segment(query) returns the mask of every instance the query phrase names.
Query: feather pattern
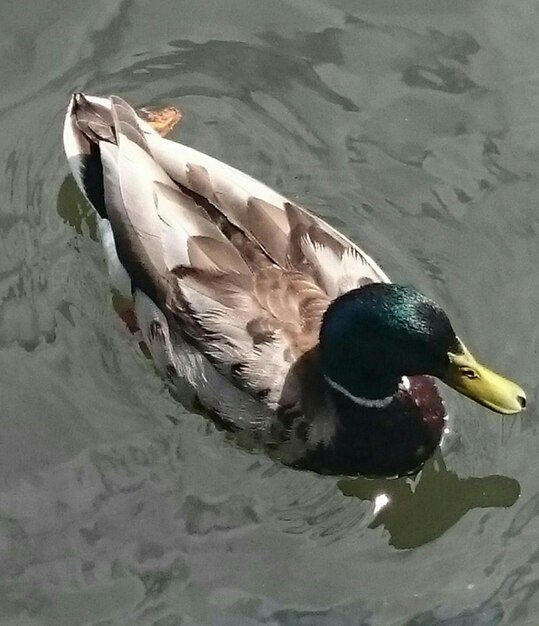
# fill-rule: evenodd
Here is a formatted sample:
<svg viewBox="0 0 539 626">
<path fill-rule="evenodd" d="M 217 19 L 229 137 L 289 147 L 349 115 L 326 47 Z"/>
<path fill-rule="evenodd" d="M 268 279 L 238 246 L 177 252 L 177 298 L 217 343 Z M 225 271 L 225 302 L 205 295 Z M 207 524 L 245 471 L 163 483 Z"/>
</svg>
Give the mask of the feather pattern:
<svg viewBox="0 0 539 626">
<path fill-rule="evenodd" d="M 348 272 L 353 261 L 360 285 L 367 278 L 373 281 L 389 282 L 387 275 L 366 253 L 326 223 L 290 202 L 283 196 L 240 171 L 213 158 L 181 144 L 158 137 L 147 137 L 153 156 L 173 180 L 207 200 L 250 240 L 256 242 L 276 264 L 286 267 L 294 260 L 297 265 L 303 259 L 298 257 L 298 235 L 302 232 L 320 246 L 312 254 L 317 257 L 319 252 L 328 248 L 333 250 L 337 259 L 341 260 L 346 250 L 350 251 L 342 268 Z M 324 262 L 321 256 L 317 263 Z M 304 250 L 300 257 L 306 256 Z"/>
<path fill-rule="evenodd" d="M 118 97 L 100 98 L 78 94 L 71 99 L 64 127 L 64 144 L 75 179 L 102 218 L 100 227 L 110 273 L 116 285 L 132 292 L 138 324 L 158 369 L 181 391 L 183 401 L 191 407 L 200 405 L 230 427 L 246 430 L 266 443 L 280 444 L 282 458 L 293 465 L 305 457 L 305 446 L 314 454 L 319 448 L 330 449 L 338 432 L 337 414 L 325 391 L 318 359 L 318 338 L 322 317 L 331 301 L 342 293 L 369 282 L 390 282 L 387 276 L 366 253 L 325 222 L 244 173 L 194 149 L 162 138 L 124 101 Z"/>
<path fill-rule="evenodd" d="M 95 191 L 86 187 L 75 157 L 97 150 L 102 170 L 103 203 L 110 228 L 103 229 L 105 245 L 110 249 L 112 235 L 117 255 L 109 254 L 111 275 L 126 288 L 125 274 L 131 278 L 131 290 L 148 298 L 166 322 L 166 349 L 152 353 L 168 372 L 179 369 L 169 346 L 173 334 L 195 347 L 215 371 L 237 389 L 274 412 L 301 408 L 301 374 L 297 366 L 303 355 L 316 348 L 322 315 L 333 297 L 365 282 L 388 280 L 384 273 L 366 254 L 330 226 L 270 188 L 238 170 L 196 150 L 162 138 L 143 122 L 126 102 L 115 96 L 106 99 L 77 95 L 69 106 L 64 133 L 77 179 L 91 201 Z M 155 347 L 151 333 L 140 324 L 146 339 Z"/>
</svg>

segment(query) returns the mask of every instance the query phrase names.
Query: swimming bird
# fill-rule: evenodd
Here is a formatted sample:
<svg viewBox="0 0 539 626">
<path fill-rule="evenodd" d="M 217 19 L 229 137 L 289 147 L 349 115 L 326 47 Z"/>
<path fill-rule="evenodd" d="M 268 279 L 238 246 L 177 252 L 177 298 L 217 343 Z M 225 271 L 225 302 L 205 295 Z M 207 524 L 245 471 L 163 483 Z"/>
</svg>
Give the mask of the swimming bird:
<svg viewBox="0 0 539 626">
<path fill-rule="evenodd" d="M 519 386 L 480 364 L 457 335 L 442 307 L 411 287 L 395 284 L 366 252 L 320 218 L 244 173 L 193 148 L 163 138 L 120 97 L 100 98 L 79 93 L 72 96 L 66 115 L 63 137 L 66 155 L 78 186 L 99 215 L 99 229 L 112 282 L 119 291 L 133 299 L 136 319 L 157 368 L 170 382 L 187 408 L 203 412 L 230 431 L 242 431 L 287 465 L 320 473 L 374 476 L 398 476 L 417 472 L 439 445 L 447 414 L 433 378 L 440 379 L 462 394 L 501 414 L 517 413 L 525 407 L 526 395 Z"/>
</svg>

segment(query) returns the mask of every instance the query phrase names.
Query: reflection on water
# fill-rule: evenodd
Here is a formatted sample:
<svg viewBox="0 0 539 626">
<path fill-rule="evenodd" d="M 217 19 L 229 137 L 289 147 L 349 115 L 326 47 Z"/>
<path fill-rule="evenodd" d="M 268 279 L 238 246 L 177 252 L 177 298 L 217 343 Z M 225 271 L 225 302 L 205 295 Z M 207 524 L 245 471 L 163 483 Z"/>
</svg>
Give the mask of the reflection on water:
<svg viewBox="0 0 539 626">
<path fill-rule="evenodd" d="M 539 18 L 534 1 L 497 0 L 487 3 L 379 0 L 203 0 L 187 5 L 176 1 L 86 0 L 22 0 L 0 9 L 3 90 L 0 97 L 0 387 L 0 625 L 5 626 L 174 626 L 186 624 L 202 626 L 402 626 L 535 626 L 539 612 L 539 531 L 537 389 L 539 282 L 539 107 L 537 70 Z M 364 246 L 396 280 L 414 285 L 439 301 L 449 313 L 459 334 L 487 360 L 516 379 L 529 391 L 530 409 L 522 418 L 499 418 L 446 393 L 459 443 L 427 465 L 415 481 L 338 480 L 292 470 L 232 443 L 208 421 L 185 412 L 169 393 L 116 314 L 124 304 L 112 297 L 93 215 L 74 188 L 61 148 L 61 123 L 70 92 L 117 93 L 136 105 L 172 104 L 186 114 L 174 136 L 235 165 L 302 202 Z"/>
<path fill-rule="evenodd" d="M 59 216 L 79 234 L 87 234 L 94 240 L 98 240 L 97 229 L 97 222 L 96 213 L 82 195 L 72 176 L 68 175 L 61 184 L 58 194 L 57 201 L 57 209 Z"/>
<path fill-rule="evenodd" d="M 416 548 L 439 537 L 469 511 L 475 508 L 502 507 L 512 506 L 519 497 L 520 489 L 518 481 L 504 476 L 496 475 L 478 478 L 474 477 L 460 478 L 456 473 L 447 469 L 441 454 L 437 453 L 426 465 L 415 480 L 405 478 L 396 480 L 369 480 L 360 478 L 352 480 L 340 480 L 338 486 L 344 495 L 375 502 L 375 515 L 368 527 L 375 528 L 382 525 L 389 533 L 391 545 L 398 549 Z"/>
</svg>

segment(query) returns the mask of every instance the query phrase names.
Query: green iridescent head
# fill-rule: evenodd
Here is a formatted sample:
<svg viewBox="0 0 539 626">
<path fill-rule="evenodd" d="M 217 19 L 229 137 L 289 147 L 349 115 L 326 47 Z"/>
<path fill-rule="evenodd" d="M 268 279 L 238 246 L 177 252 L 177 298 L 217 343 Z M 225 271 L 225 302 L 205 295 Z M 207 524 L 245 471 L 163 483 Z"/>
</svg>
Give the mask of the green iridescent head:
<svg viewBox="0 0 539 626">
<path fill-rule="evenodd" d="M 371 399 L 383 398 L 394 393 L 402 376 L 426 374 L 442 379 L 462 393 L 498 412 L 513 413 L 520 411 L 525 405 L 525 394 L 518 386 L 480 365 L 471 355 L 457 336 L 446 314 L 440 306 L 412 288 L 394 284 L 372 283 L 344 294 L 332 302 L 325 314 L 320 333 L 320 351 L 322 368 L 325 375 L 356 397 Z"/>
</svg>

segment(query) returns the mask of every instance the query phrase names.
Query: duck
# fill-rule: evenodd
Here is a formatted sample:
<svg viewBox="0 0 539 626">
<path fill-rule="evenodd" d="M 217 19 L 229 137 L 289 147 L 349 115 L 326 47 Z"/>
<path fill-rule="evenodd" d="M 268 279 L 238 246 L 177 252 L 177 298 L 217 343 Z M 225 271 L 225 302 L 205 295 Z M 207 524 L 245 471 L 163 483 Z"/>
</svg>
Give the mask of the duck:
<svg viewBox="0 0 539 626">
<path fill-rule="evenodd" d="M 443 307 L 410 286 L 393 283 L 371 256 L 318 216 L 245 173 L 195 149 L 163 137 L 123 99 L 76 93 L 69 99 L 62 139 L 70 169 L 78 187 L 97 213 L 99 231 L 112 284 L 122 294 L 132 299 L 135 318 L 157 370 L 168 381 L 186 409 L 206 415 L 222 428 L 246 437 L 285 465 L 322 474 L 375 477 L 396 477 L 416 474 L 437 449 L 446 428 L 447 413 L 436 381 L 441 381 L 490 410 L 502 414 L 516 414 L 526 407 L 526 395 L 520 386 L 481 364 L 457 335 Z"/>
</svg>

